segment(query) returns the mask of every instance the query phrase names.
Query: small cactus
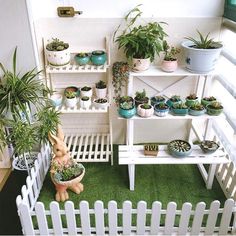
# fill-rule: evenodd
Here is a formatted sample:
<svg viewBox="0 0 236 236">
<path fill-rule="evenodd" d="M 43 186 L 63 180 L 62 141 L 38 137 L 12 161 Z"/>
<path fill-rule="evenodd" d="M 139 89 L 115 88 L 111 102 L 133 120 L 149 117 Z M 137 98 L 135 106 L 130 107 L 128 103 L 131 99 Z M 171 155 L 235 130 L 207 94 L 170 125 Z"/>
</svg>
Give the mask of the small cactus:
<svg viewBox="0 0 236 236">
<path fill-rule="evenodd" d="M 69 44 L 62 41 L 57 38 L 52 38 L 52 42 L 51 42 L 46 45 L 46 49 L 50 51 L 62 51 L 68 48 L 69 48 Z"/>
</svg>

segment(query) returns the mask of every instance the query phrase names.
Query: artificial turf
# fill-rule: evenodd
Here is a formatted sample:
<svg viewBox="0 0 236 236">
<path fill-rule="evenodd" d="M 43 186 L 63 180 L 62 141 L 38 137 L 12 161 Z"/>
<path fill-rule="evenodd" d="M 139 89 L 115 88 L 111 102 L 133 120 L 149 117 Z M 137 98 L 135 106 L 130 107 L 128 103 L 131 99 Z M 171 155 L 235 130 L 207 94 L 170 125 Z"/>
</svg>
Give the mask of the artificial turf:
<svg viewBox="0 0 236 236">
<path fill-rule="evenodd" d="M 114 165 L 112 166 L 108 163 L 83 163 L 86 169 L 86 173 L 82 181 L 84 185 L 84 191 L 78 195 L 70 191 L 69 192 L 70 200 L 74 202 L 76 208 L 78 208 L 80 201 L 85 200 L 89 202 L 90 208 L 93 208 L 93 205 L 96 200 L 101 200 L 104 202 L 104 206 L 107 207 L 107 203 L 111 200 L 117 201 L 119 209 L 122 205 L 123 201 L 130 200 L 135 208 L 140 200 L 147 201 L 149 209 L 153 201 L 161 201 L 163 208 L 166 208 L 168 202 L 173 201 L 177 203 L 178 209 L 181 209 L 183 202 L 191 202 L 195 208 L 197 202 L 204 201 L 207 205 L 208 208 L 213 200 L 219 200 L 222 206 L 226 199 L 216 179 L 211 190 L 207 190 L 201 175 L 196 165 L 136 165 L 135 180 L 135 191 L 129 191 L 129 185 L 127 165 L 118 165 L 117 150 L 117 145 L 114 148 Z M 46 208 L 49 209 L 49 203 L 54 200 L 55 190 L 49 175 L 47 175 L 42 189 L 38 201 L 44 202 Z M 62 208 L 64 204 L 60 203 Z"/>
</svg>

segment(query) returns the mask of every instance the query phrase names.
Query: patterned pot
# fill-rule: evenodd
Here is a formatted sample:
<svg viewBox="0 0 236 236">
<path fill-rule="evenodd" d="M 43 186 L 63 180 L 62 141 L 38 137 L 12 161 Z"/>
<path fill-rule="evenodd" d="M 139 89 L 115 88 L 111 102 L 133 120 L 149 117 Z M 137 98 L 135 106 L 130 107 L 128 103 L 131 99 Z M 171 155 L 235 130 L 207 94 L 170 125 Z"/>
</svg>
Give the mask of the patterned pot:
<svg viewBox="0 0 236 236">
<path fill-rule="evenodd" d="M 194 99 L 190 99 L 186 98 L 185 103 L 188 107 L 190 107 L 196 104 L 197 102 L 198 104 L 198 98 Z"/>
<path fill-rule="evenodd" d="M 157 104 L 154 106 L 155 114 L 156 115 L 160 117 L 164 117 L 168 115 L 166 114 L 168 114 L 170 109 L 168 105 L 164 103 L 160 103 L 158 104 Z M 164 104 L 164 107 L 163 107 L 159 104 Z"/>
<path fill-rule="evenodd" d="M 210 103 L 209 106 L 208 104 L 206 108 L 207 110 L 207 114 L 210 115 L 216 116 L 220 115 L 223 111 L 223 107 L 218 109 L 216 109 L 210 106 L 212 105 Z"/>
<path fill-rule="evenodd" d="M 165 99 L 166 100 L 163 96 L 155 96 L 151 97 L 150 101 L 151 99 L 151 105 L 154 106 L 157 104 L 161 103 L 165 103 Z"/>
<path fill-rule="evenodd" d="M 47 59 L 50 65 L 55 66 L 62 66 L 66 65 L 70 63 L 70 52 L 68 47 L 67 49 L 60 51 L 50 51 L 46 49 L 45 52 Z"/>
<path fill-rule="evenodd" d="M 129 118 L 133 117 L 136 113 L 136 110 L 135 105 L 132 109 L 128 109 L 128 110 L 120 108 L 118 110 L 119 115 L 124 118 Z"/>
<path fill-rule="evenodd" d="M 191 151 L 191 146 L 187 141 L 181 140 L 175 140 L 171 141 L 168 145 L 168 150 L 170 154 L 176 157 L 184 157 L 190 155 L 190 154 L 192 150 Z"/>
<path fill-rule="evenodd" d="M 138 104 L 137 110 L 137 114 L 142 117 L 145 118 L 152 116 L 154 113 L 154 109 L 152 105 L 146 104 L 140 104 L 139 106 Z"/>
<path fill-rule="evenodd" d="M 132 61 L 132 70 L 135 72 L 145 71 L 145 70 L 149 69 L 150 65 L 151 61 L 150 63 L 150 58 L 145 59 L 141 59 L 133 58 Z"/>
<path fill-rule="evenodd" d="M 100 50 L 96 50 L 98 51 L 94 51 L 92 52 L 90 60 L 91 60 L 92 64 L 99 66 L 100 65 L 104 65 L 107 60 L 107 56 L 105 52 Z"/>
<path fill-rule="evenodd" d="M 201 110 L 196 110 L 189 108 L 189 114 L 195 116 L 199 116 L 205 114 L 206 110 L 205 109 Z"/>
</svg>

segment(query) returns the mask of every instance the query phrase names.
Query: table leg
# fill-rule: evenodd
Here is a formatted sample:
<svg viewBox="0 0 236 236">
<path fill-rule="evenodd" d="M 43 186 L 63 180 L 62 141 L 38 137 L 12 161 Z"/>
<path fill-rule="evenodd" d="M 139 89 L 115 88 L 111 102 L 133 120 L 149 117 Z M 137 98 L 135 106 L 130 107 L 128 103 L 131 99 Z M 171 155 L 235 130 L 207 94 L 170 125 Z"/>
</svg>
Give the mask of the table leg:
<svg viewBox="0 0 236 236">
<path fill-rule="evenodd" d="M 129 178 L 130 190 L 133 191 L 134 191 L 135 181 L 135 165 L 133 164 L 129 164 L 128 167 Z"/>
<path fill-rule="evenodd" d="M 211 164 L 209 168 L 209 169 L 206 182 L 206 188 L 208 189 L 212 189 L 212 186 L 216 170 L 216 164 Z"/>
</svg>

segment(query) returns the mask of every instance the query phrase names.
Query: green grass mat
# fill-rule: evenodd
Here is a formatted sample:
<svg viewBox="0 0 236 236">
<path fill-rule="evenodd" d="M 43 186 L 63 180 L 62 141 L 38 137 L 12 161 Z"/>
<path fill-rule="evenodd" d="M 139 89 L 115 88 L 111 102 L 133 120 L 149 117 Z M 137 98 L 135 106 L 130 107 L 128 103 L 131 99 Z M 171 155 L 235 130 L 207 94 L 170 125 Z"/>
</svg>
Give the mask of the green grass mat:
<svg viewBox="0 0 236 236">
<path fill-rule="evenodd" d="M 165 209 L 169 201 L 176 201 L 179 210 L 184 202 L 191 202 L 195 208 L 196 203 L 203 201 L 207 204 L 207 209 L 213 200 L 219 200 L 223 204 L 226 199 L 216 179 L 214 181 L 213 187 L 211 190 L 207 190 L 201 175 L 196 165 L 136 165 L 135 180 L 135 191 L 129 191 L 128 169 L 126 165 L 122 166 L 117 164 L 117 146 L 114 147 L 114 165 L 112 166 L 108 163 L 84 163 L 86 170 L 86 174 L 82 181 L 84 185 L 84 190 L 81 194 L 77 195 L 70 191 L 69 192 L 70 200 L 74 202 L 77 209 L 80 201 L 85 200 L 89 202 L 91 209 L 96 200 L 101 200 L 104 202 L 104 206 L 107 207 L 108 201 L 113 200 L 117 201 L 119 207 L 121 207 L 123 201 L 128 200 L 132 201 L 133 207 L 137 206 L 138 201 L 143 200 L 148 203 L 148 208 L 150 208 L 153 201 L 160 201 Z M 46 208 L 48 209 L 50 202 L 54 200 L 55 190 L 48 174 L 38 200 L 44 202 Z M 64 208 L 64 204 L 60 203 L 61 207 Z"/>
</svg>

